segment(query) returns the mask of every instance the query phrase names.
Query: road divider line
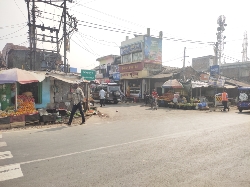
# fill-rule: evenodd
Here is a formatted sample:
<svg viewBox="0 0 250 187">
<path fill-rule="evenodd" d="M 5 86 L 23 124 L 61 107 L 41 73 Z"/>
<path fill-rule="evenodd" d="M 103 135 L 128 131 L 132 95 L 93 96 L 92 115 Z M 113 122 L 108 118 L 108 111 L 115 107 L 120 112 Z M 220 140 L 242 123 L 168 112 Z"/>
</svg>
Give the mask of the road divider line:
<svg viewBox="0 0 250 187">
<path fill-rule="evenodd" d="M 0 142 L 0 147 L 2 147 L 7 146 L 6 142 Z"/>
<path fill-rule="evenodd" d="M 46 158 L 33 160 L 24 162 L 16 163 L 21 165 L 34 163 L 37 162 L 45 161 L 60 158 L 75 155 L 89 152 L 101 150 L 111 148 L 138 143 L 147 141 L 151 140 L 155 140 L 163 138 L 177 138 L 184 135 L 186 136 L 188 135 L 192 135 L 206 131 L 216 130 L 221 128 L 231 126 L 236 126 L 234 125 L 230 125 L 224 124 L 226 125 L 222 125 L 214 127 L 210 127 L 202 129 L 186 131 L 177 133 L 164 135 L 155 137 L 148 138 L 137 140 L 132 141 L 123 143 L 106 146 L 101 147 L 97 148 L 90 149 L 76 152 L 65 154 L 52 157 L 48 157 Z M 1 165 L 0 167 L 1 169 Z"/>
<path fill-rule="evenodd" d="M 20 164 L 15 164 L 13 165 L 9 165 L 2 167 L 0 167 L 0 181 L 4 181 L 16 178 L 23 177 L 23 174 L 21 169 Z"/>
<path fill-rule="evenodd" d="M 0 159 L 2 159 L 13 158 L 13 157 L 10 151 L 6 151 L 4 152 L 0 152 Z"/>
</svg>

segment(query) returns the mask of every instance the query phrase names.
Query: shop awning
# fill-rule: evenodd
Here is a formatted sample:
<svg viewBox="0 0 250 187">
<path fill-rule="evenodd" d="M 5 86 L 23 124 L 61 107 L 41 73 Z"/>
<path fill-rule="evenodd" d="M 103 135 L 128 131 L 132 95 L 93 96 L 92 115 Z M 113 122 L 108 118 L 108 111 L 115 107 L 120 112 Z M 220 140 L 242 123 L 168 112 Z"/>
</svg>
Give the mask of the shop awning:
<svg viewBox="0 0 250 187">
<path fill-rule="evenodd" d="M 91 82 L 83 79 L 79 79 L 79 78 L 75 76 L 71 77 L 64 75 L 50 74 L 45 76 L 50 77 L 57 79 L 58 80 L 64 81 L 63 82 L 72 84 L 77 83 L 82 83 L 84 82 L 87 83 Z"/>
<path fill-rule="evenodd" d="M 162 86 L 162 88 L 183 88 L 182 84 L 178 81 L 175 79 L 171 80 L 169 80 L 165 82 Z"/>
<path fill-rule="evenodd" d="M 34 72 L 30 71 L 28 71 L 16 68 L 14 68 L 12 69 L 4 70 L 0 71 L 0 84 L 11 83 L 19 82 L 21 84 L 25 84 L 35 82 L 40 82 L 44 80 L 45 79 L 45 75 L 43 74 L 38 74 Z"/>
</svg>

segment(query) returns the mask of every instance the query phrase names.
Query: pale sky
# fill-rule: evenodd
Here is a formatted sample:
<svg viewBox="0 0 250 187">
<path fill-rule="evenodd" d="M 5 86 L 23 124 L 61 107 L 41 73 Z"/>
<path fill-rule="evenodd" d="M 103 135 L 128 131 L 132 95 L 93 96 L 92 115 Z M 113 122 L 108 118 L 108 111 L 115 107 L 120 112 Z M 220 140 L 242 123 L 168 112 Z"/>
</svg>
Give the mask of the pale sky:
<svg viewBox="0 0 250 187">
<path fill-rule="evenodd" d="M 119 55 L 121 42 L 125 40 L 126 36 L 133 37 L 133 34 L 121 33 L 121 30 L 131 31 L 146 34 L 147 28 L 151 28 L 151 35 L 158 36 L 159 31 L 163 31 L 163 36 L 170 39 L 163 39 L 163 65 L 177 67 L 182 67 L 183 53 L 185 46 L 187 55 L 186 62 L 186 66 L 190 66 L 193 58 L 210 55 L 214 55 L 213 48 L 208 42 L 216 42 L 217 20 L 220 15 L 225 15 L 227 27 L 224 32 L 226 39 L 224 54 L 227 56 L 226 63 L 230 63 L 235 62 L 228 57 L 242 61 L 242 45 L 245 31 L 250 32 L 249 16 L 250 18 L 249 4 L 247 0 L 230 1 L 226 0 L 174 0 L 153 0 L 155 1 L 129 0 L 124 1 L 118 0 L 75 0 L 75 3 L 67 3 L 69 8 L 69 13 L 78 19 L 78 31 L 72 35 L 71 46 L 70 52 L 66 54 L 71 67 L 77 67 L 79 72 L 82 69 L 91 69 L 98 65 L 97 58 L 111 54 L 115 55 Z M 0 0 L 0 50 L 2 50 L 6 43 L 22 44 L 28 47 L 29 45 L 27 37 L 28 28 L 27 23 L 27 8 L 24 0 Z M 61 15 L 61 10 L 49 5 L 44 6 L 44 3 L 37 3 L 37 7 L 42 13 L 41 17 L 37 20 L 37 25 L 43 22 L 45 26 L 54 26 L 58 28 L 58 22 L 51 20 L 59 20 L 57 15 Z M 47 43 L 37 42 L 38 48 L 44 48 L 49 49 L 56 47 Z M 109 27 L 108 30 L 103 30 L 104 26 Z M 120 32 L 116 32 L 110 31 L 120 29 Z M 99 28 L 92 28 L 87 26 L 95 26 Z M 185 42 L 176 41 L 176 39 L 180 39 Z M 200 41 L 204 44 L 199 44 L 195 41 Z M 190 39 L 193 43 L 186 41 Z M 39 29 L 38 33 L 43 33 Z M 63 55 L 63 49 L 60 54 Z"/>
</svg>

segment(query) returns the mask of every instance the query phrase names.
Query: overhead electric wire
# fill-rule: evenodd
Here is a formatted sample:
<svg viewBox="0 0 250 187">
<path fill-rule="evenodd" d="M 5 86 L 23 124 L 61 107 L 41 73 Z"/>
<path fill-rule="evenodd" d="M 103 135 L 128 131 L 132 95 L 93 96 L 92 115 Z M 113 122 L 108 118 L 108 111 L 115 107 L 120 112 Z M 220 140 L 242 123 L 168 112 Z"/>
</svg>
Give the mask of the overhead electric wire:
<svg viewBox="0 0 250 187">
<path fill-rule="evenodd" d="M 6 27 L 7 28 L 11 28 L 12 29 L 16 27 L 17 25 L 17 27 L 21 27 L 25 25 L 27 25 L 27 23 L 25 22 L 23 23 L 13 25 L 1 26 L 0 25 L 0 29 L 4 29 Z"/>
<path fill-rule="evenodd" d="M 94 9 L 90 7 L 84 6 L 86 5 L 78 4 L 86 8 L 97 12 L 111 17 L 125 22 L 141 27 L 146 28 L 145 26 L 129 21 L 118 17 L 112 15 L 98 10 Z M 200 41 L 196 41 L 183 39 L 176 39 L 172 37 L 173 38 L 165 38 L 167 39 L 171 39 L 171 40 L 173 39 L 177 41 L 189 41 L 191 43 L 199 43 L 203 44 L 205 42 Z M 208 42 L 206 43 L 210 43 L 212 42 Z M 157 29 L 152 29 L 155 30 Z M 158 29 L 157 31 L 159 31 Z"/>
<path fill-rule="evenodd" d="M 16 0 L 14 0 L 15 3 L 18 8 L 21 12 L 25 19 L 28 19 L 26 17 L 16 2 Z"/>
<path fill-rule="evenodd" d="M 25 25 L 24 27 L 23 27 L 20 29 L 16 31 L 3 36 L 0 36 L 0 40 L 2 37 L 10 36 L 8 35 L 14 34 L 20 31 L 26 27 Z"/>
<path fill-rule="evenodd" d="M 90 26 L 86 25 L 78 24 L 79 25 L 95 28 L 104 30 L 108 30 L 109 29 L 104 29 L 100 28 L 101 27 L 112 29 L 113 30 L 109 30 L 111 31 L 118 30 L 125 31 L 120 33 L 124 33 L 129 34 L 146 35 L 145 34 L 133 31 L 130 31 L 118 28 L 108 26 L 90 22 L 78 20 L 80 22 L 87 23 L 87 24 L 99 26 L 100 27 L 99 28 Z M 169 37 L 163 37 L 163 39 L 169 40 L 182 42 L 186 42 L 196 44 L 211 44 L 215 42 L 208 42 L 196 41 L 183 39 L 179 38 Z M 150 35 L 153 37 L 157 37 L 158 36 Z M 46 18 L 44 19 L 48 19 L 50 18 Z M 58 15 L 57 15 L 55 16 L 60 16 Z M 114 31 L 116 32 L 118 31 Z"/>
<path fill-rule="evenodd" d="M 98 56 L 101 56 L 95 52 L 84 39 L 81 35 L 77 32 L 80 36 L 84 42 L 85 42 L 88 47 L 93 53 L 94 54 Z M 76 38 L 79 40 L 79 38 L 77 36 Z M 84 47 L 87 49 L 87 47 L 85 45 Z M 82 43 L 82 45 L 83 45 L 83 44 Z"/>
<path fill-rule="evenodd" d="M 74 5 L 69 8 L 70 9 L 76 6 L 77 5 L 82 5 L 78 3 L 81 1 L 79 0 L 80 1 L 76 1 Z M 95 1 L 97 0 L 93 0 L 89 1 L 82 4 L 87 4 Z"/>
<path fill-rule="evenodd" d="M 241 61 L 237 59 L 226 55 L 225 54 L 221 57 L 223 58 L 227 58 L 226 59 L 234 61 Z"/>
<path fill-rule="evenodd" d="M 163 61 L 161 62 L 164 63 L 165 63 L 177 60 L 183 58 L 183 56 L 181 57 L 179 57 L 171 60 Z"/>
<path fill-rule="evenodd" d="M 130 21 L 117 17 L 107 13 L 94 9 L 81 4 L 77 4 L 86 8 L 94 11 L 105 15 L 119 20 L 122 21 L 135 25 L 141 27 L 146 28 L 148 28 L 144 26 Z"/>
<path fill-rule="evenodd" d="M 104 30 L 115 32 L 123 33 L 128 34 L 145 35 L 145 34 L 132 31 L 125 30 L 112 27 L 106 26 L 101 25 L 99 24 L 83 21 L 79 21 L 79 22 L 83 22 L 88 24 L 79 24 L 78 22 L 78 25 L 79 25 L 92 28 Z M 205 43 L 200 41 L 198 41 L 186 40 L 173 38 L 163 37 L 163 39 L 167 40 L 171 40 L 181 42 L 187 43 L 185 42 L 196 44 L 209 44 L 210 42 Z M 158 36 L 151 35 L 149 36 L 156 37 Z M 86 25 L 89 24 L 91 25 Z M 93 25 L 95 26 L 90 26 Z"/>
<path fill-rule="evenodd" d="M 11 37 L 7 38 L 0 38 L 0 40 L 2 40 L 14 38 L 26 35 L 28 33 L 25 33 L 25 34 Z"/>
<path fill-rule="evenodd" d="M 113 47 L 117 47 L 116 48 L 120 46 L 116 46 L 118 45 L 114 42 L 110 42 L 103 40 L 99 40 L 91 36 L 88 36 L 95 39 L 95 40 L 90 39 L 87 37 L 85 37 L 89 35 L 86 35 L 78 31 L 77 33 L 80 35 L 82 36 L 80 37 L 84 37 L 84 38 L 94 42 L 98 43 L 102 45 Z M 114 43 L 117 45 L 115 46 L 104 44 L 96 41 L 94 40 L 103 41 L 107 43 Z"/>
<path fill-rule="evenodd" d="M 72 39 L 71 39 L 73 42 L 86 51 L 90 53 L 96 57 L 97 57 L 96 54 L 95 54 L 91 52 L 87 49 L 83 47 Z"/>
<path fill-rule="evenodd" d="M 163 39 L 175 41 L 184 42 L 192 43 L 197 44 L 211 44 L 215 42 L 206 42 L 200 41 L 188 40 L 180 38 L 168 37 L 163 37 Z M 78 20 L 79 22 L 83 22 L 88 24 L 95 25 L 102 27 L 118 30 L 125 31 L 128 33 L 126 34 L 134 34 L 143 35 L 145 34 L 133 31 L 129 31 L 117 28 L 111 27 L 104 25 L 102 25 L 95 23 L 84 21 Z M 79 25 L 90 27 L 92 27 L 87 25 L 78 24 Z M 158 36 L 151 35 L 151 36 L 156 37 Z M 55 16 L 59 16 L 61 15 L 57 15 Z M 92 28 L 96 28 L 98 27 L 94 27 Z M 97 28 L 100 29 L 102 28 Z M 103 29 L 106 30 L 108 29 Z M 126 32 L 121 32 L 124 33 Z M 46 19 L 48 19 L 47 17 Z M 112 29 L 111 31 L 113 31 Z"/>
<path fill-rule="evenodd" d="M 20 45 L 18 46 L 25 44 L 25 43 L 29 43 L 29 41 L 24 41 L 26 42 L 23 42 L 17 45 Z"/>
</svg>

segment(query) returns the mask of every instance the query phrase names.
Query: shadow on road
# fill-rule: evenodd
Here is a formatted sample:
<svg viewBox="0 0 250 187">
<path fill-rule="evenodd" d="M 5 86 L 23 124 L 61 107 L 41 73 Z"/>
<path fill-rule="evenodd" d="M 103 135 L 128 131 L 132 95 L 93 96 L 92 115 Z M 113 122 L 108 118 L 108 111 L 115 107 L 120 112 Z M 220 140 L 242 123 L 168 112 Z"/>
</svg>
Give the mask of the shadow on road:
<svg viewBox="0 0 250 187">
<path fill-rule="evenodd" d="M 245 111 L 247 112 L 236 112 L 237 114 L 246 115 L 250 115 L 250 111 Z"/>
<path fill-rule="evenodd" d="M 35 132 L 37 133 L 48 132 L 52 132 L 60 130 L 64 130 L 63 129 L 68 127 L 65 126 L 61 126 L 63 127 L 57 127 L 43 130 Z"/>
</svg>

